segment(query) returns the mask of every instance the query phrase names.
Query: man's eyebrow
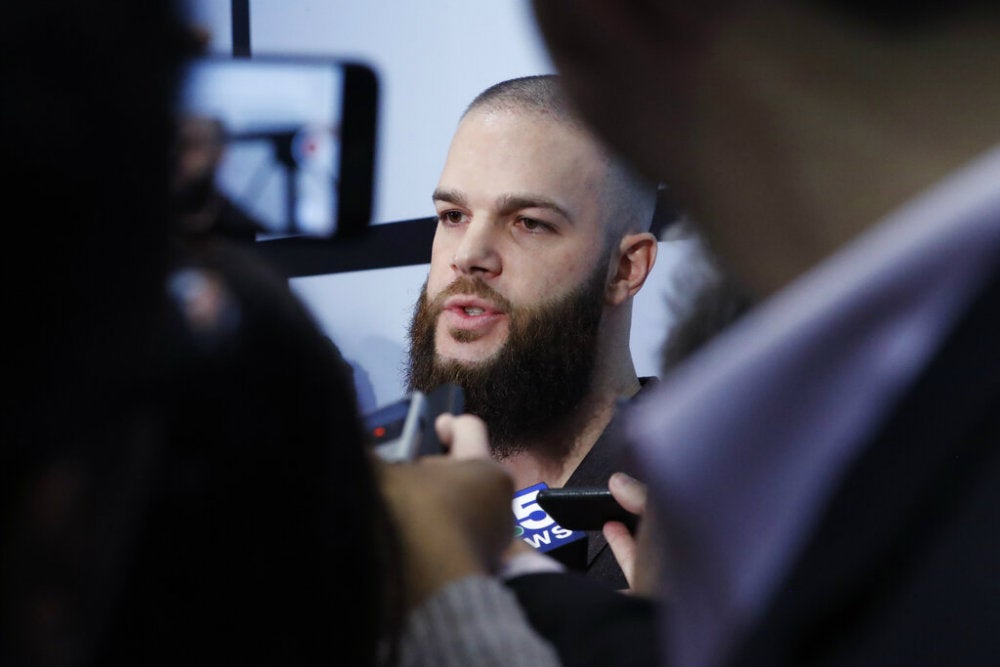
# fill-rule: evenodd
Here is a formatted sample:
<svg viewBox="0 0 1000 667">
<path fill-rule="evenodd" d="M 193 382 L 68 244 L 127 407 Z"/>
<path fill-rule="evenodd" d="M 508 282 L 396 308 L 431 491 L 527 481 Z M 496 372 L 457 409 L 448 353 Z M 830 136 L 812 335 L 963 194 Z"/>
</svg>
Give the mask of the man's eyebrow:
<svg viewBox="0 0 1000 667">
<path fill-rule="evenodd" d="M 512 194 L 505 194 L 497 198 L 497 208 L 504 212 L 511 212 L 522 209 L 529 208 L 539 208 L 551 210 L 559 215 L 571 223 L 574 221 L 572 216 L 561 206 L 552 200 L 545 197 L 536 195 Z"/>
<path fill-rule="evenodd" d="M 466 197 L 461 191 L 442 189 L 436 189 L 432 195 L 432 201 L 448 203 L 466 207 L 469 205 Z"/>
</svg>

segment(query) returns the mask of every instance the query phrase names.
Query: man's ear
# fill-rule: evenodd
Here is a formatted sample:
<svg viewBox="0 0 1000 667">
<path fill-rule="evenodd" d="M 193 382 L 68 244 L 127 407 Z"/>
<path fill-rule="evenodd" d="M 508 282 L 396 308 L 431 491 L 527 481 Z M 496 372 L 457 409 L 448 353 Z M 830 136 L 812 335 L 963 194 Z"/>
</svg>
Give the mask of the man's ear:
<svg viewBox="0 0 1000 667">
<path fill-rule="evenodd" d="M 607 288 L 606 297 L 608 304 L 618 305 L 635 295 L 643 285 L 654 265 L 658 249 L 657 238 L 650 231 L 623 235 L 619 244 L 617 256 L 617 264 Z"/>
</svg>

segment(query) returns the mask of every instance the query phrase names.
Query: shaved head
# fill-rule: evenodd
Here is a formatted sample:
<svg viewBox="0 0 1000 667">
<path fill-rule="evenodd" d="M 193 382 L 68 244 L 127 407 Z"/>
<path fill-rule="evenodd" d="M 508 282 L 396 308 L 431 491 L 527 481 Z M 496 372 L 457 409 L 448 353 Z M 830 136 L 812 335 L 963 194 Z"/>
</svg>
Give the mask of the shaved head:
<svg viewBox="0 0 1000 667">
<path fill-rule="evenodd" d="M 656 186 L 638 175 L 629 164 L 611 151 L 594 135 L 579 115 L 563 89 L 559 75 L 548 74 L 527 76 L 504 81 L 487 88 L 472 101 L 463 113 L 462 118 L 474 113 L 502 113 L 533 114 L 574 128 L 592 137 L 607 159 L 608 173 L 601 197 L 607 227 L 608 240 L 614 240 L 624 234 L 649 230 L 655 209 Z"/>
</svg>

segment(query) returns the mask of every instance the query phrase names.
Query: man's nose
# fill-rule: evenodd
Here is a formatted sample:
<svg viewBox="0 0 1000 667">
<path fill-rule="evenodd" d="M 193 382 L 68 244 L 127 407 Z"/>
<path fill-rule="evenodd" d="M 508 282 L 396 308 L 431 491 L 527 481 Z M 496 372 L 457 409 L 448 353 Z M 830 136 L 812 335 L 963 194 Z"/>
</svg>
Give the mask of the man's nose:
<svg viewBox="0 0 1000 667">
<path fill-rule="evenodd" d="M 502 268 L 501 260 L 497 243 L 499 230 L 488 220 L 479 221 L 475 220 L 468 225 L 456 250 L 452 260 L 452 269 L 465 274 L 488 278 L 499 274 Z"/>
</svg>

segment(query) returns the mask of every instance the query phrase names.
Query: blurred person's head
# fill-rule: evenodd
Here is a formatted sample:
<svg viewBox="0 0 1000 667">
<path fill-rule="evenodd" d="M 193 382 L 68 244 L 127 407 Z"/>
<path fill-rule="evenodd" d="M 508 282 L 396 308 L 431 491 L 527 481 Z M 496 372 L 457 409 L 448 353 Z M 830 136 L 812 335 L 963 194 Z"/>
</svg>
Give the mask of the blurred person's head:
<svg viewBox="0 0 1000 667">
<path fill-rule="evenodd" d="M 2 423 L 0 461 L 4 482 L 0 497 L 0 636 L 0 663 L 79 664 L 90 660 L 106 614 L 100 587 L 107 584 L 114 526 L 97 520 L 118 500 L 125 478 L 119 475 L 140 435 L 152 427 L 146 412 L 155 401 L 150 381 L 156 353 L 154 339 L 166 304 L 164 284 L 169 269 L 168 164 L 173 96 L 187 44 L 172 2 L 110 3 L 45 2 L 8 6 L 0 30 L 4 51 L 0 64 L 5 93 L 0 139 L 7 168 L 6 205 L 18 214 L 5 229 L 11 257 L 2 263 L 3 311 L 11 325 L 6 340 L 20 361 L 9 364 L 4 377 L 10 389 Z"/>
<path fill-rule="evenodd" d="M 4 109 L 0 139 L 9 168 L 7 205 L 20 214 L 6 232 L 15 260 L 3 262 L 4 312 L 11 325 L 7 341 L 19 361 L 4 371 L 10 391 L 2 420 L 0 542 L 0 664 L 61 664 L 325 660 L 374 665 L 392 572 L 386 556 L 392 539 L 365 455 L 351 381 L 334 349 L 310 327 L 300 309 L 287 299 L 287 285 L 218 249 L 186 294 L 200 295 L 190 313 L 169 298 L 181 265 L 172 237 L 169 201 L 174 99 L 184 58 L 197 53 L 172 2 L 19 3 L 7 9 L 0 24 Z"/>
<path fill-rule="evenodd" d="M 5 52 L 0 66 L 5 84 L 2 142 L 9 173 L 6 179 L 8 209 L 22 212 L 7 228 L 8 244 L 19 260 L 3 262 L 4 310 L 15 324 L 7 340 L 27 363 L 11 366 L 7 377 L 16 390 L 17 408 L 10 411 L 12 426 L 28 439 L 51 442 L 78 438 L 89 424 L 120 408 L 123 387 L 143 365 L 144 345 L 163 302 L 163 283 L 168 267 L 168 156 L 172 135 L 171 106 L 186 42 L 170 2 L 128 3 L 24 3 L 9 9 L 0 27 Z M 10 444 L 5 452 L 33 457 L 33 452 Z M 66 415 L 60 419 L 45 418 L 48 413 Z"/>
<path fill-rule="evenodd" d="M 532 4 L 539 27 L 574 104 L 599 135 L 649 177 L 669 182 L 680 203 L 690 211 L 723 261 L 752 291 L 765 296 L 811 267 L 856 234 L 996 140 L 1000 128 L 991 111 L 1000 100 L 1000 10 L 985 0 L 962 2 L 722 0 L 694 3 L 672 0 L 620 2 L 540 0 Z"/>
<path fill-rule="evenodd" d="M 427 391 L 444 382 L 456 382 L 466 391 L 466 408 L 488 422 L 494 454 L 508 455 L 529 440 L 567 426 L 590 393 L 621 371 L 627 355 L 632 297 L 639 290 L 655 259 L 656 241 L 648 231 L 655 204 L 655 188 L 637 177 L 590 134 L 569 107 L 555 76 L 536 76 L 502 82 L 481 93 L 464 112 L 454 136 L 433 198 L 439 221 L 433 244 L 430 270 L 411 321 L 409 388 Z"/>
</svg>

